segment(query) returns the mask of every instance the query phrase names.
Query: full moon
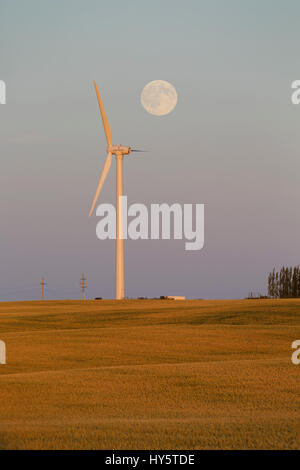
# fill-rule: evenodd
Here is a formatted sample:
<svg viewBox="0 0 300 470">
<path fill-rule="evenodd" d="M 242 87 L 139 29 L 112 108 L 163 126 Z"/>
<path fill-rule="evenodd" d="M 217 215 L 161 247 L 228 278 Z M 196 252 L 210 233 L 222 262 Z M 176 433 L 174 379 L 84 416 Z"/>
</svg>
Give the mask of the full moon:
<svg viewBox="0 0 300 470">
<path fill-rule="evenodd" d="M 141 101 L 142 105 L 149 113 L 154 115 L 159 116 L 165 115 L 171 112 L 175 107 L 177 103 L 177 93 L 175 87 L 167 81 L 159 80 L 155 80 L 148 83 L 143 89 L 141 95 Z"/>
</svg>

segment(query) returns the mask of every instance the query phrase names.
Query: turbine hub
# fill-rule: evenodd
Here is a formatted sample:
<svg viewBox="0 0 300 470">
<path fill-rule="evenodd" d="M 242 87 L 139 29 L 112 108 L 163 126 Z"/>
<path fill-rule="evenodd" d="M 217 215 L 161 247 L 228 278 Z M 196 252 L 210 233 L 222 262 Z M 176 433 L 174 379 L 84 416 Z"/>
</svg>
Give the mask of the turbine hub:
<svg viewBox="0 0 300 470">
<path fill-rule="evenodd" d="M 130 153 L 131 151 L 131 147 L 126 146 L 122 146 L 121 144 L 117 145 L 111 145 L 107 147 L 107 152 L 109 152 L 115 155 L 118 154 L 126 155 Z"/>
</svg>

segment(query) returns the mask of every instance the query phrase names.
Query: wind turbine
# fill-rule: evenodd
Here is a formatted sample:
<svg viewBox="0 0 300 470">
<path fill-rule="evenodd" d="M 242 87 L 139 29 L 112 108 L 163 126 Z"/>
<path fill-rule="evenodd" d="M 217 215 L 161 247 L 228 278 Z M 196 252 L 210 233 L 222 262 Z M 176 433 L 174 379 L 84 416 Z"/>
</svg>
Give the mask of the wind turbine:
<svg viewBox="0 0 300 470">
<path fill-rule="evenodd" d="M 94 80 L 94 85 L 97 97 L 101 115 L 107 142 L 107 157 L 99 181 L 90 210 L 89 216 L 91 215 L 100 194 L 102 187 L 110 169 L 112 160 L 112 155 L 115 155 L 116 159 L 116 300 L 124 299 L 125 295 L 124 276 L 124 250 L 123 227 L 123 209 L 120 203 L 120 198 L 123 194 L 123 157 L 133 152 L 142 152 L 142 150 L 132 150 L 130 146 L 114 145 L 112 143 L 112 134 L 106 115 L 98 87 Z"/>
</svg>

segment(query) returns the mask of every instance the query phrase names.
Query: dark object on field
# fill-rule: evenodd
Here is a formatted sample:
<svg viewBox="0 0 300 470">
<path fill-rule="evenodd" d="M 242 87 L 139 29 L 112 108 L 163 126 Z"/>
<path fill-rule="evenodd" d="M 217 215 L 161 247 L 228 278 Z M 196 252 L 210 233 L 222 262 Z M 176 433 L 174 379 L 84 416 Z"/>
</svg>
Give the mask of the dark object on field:
<svg viewBox="0 0 300 470">
<path fill-rule="evenodd" d="M 94 300 L 102 300 L 102 297 L 95 297 Z"/>
<path fill-rule="evenodd" d="M 247 300 L 252 299 L 267 299 L 271 298 L 269 296 L 260 294 L 261 293 L 256 294 L 252 292 L 250 292 L 246 298 Z"/>
</svg>

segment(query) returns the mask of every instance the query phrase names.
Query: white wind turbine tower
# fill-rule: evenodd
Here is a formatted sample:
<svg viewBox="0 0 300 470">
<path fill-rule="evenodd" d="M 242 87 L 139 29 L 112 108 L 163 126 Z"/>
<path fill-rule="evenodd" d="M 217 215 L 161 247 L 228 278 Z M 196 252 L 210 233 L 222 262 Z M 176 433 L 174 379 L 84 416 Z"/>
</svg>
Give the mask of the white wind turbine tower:
<svg viewBox="0 0 300 470">
<path fill-rule="evenodd" d="M 91 215 L 99 196 L 100 192 L 111 166 L 112 155 L 115 155 L 116 159 L 116 242 L 116 300 L 124 299 L 125 295 L 124 278 L 124 250 L 123 227 L 123 211 L 122 204 L 120 204 L 120 198 L 123 194 L 123 157 L 133 152 L 143 152 L 140 150 L 132 150 L 131 147 L 119 145 L 112 145 L 112 135 L 111 131 L 100 95 L 98 87 L 94 80 L 94 83 L 102 119 L 107 142 L 107 156 L 101 176 L 94 196 L 89 215 Z"/>
</svg>

